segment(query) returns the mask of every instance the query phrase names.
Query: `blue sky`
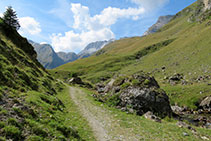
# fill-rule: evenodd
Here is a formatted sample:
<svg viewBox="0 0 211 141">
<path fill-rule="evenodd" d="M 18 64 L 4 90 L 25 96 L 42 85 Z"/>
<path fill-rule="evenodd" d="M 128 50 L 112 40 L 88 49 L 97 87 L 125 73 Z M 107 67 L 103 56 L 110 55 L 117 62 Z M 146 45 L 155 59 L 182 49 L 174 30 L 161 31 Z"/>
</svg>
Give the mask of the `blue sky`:
<svg viewBox="0 0 211 141">
<path fill-rule="evenodd" d="M 20 23 L 22 27 L 19 31 L 20 34 L 38 43 L 45 42 L 51 44 L 56 51 L 75 52 L 77 53 L 85 47 L 88 43 L 100 40 L 108 40 L 113 38 L 118 39 L 123 37 L 140 36 L 153 24 L 155 23 L 159 16 L 173 14 L 175 14 L 184 8 L 196 1 L 197 0 L 0 0 L 0 15 L 4 12 L 6 6 L 11 5 L 17 12 Z"/>
</svg>

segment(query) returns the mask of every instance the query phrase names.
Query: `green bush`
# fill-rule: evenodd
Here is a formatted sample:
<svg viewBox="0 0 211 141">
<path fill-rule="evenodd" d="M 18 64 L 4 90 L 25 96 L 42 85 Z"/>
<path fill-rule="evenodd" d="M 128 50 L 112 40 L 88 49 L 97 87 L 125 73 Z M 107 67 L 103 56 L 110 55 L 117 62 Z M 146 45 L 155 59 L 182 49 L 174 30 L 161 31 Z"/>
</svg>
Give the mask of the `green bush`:
<svg viewBox="0 0 211 141">
<path fill-rule="evenodd" d="M 6 127 L 5 126 L 6 124 L 5 123 L 1 121 L 0 124 L 0 128 Z"/>
<path fill-rule="evenodd" d="M 106 103 L 110 106 L 117 106 L 120 102 L 120 97 L 119 99 L 120 94 L 118 94 L 120 93 L 116 94 L 110 97 L 109 98 Z"/>
<path fill-rule="evenodd" d="M 21 126 L 17 121 L 17 120 L 13 118 L 9 118 L 7 121 L 8 125 L 12 125 L 17 127 L 21 127 Z"/>
<path fill-rule="evenodd" d="M 146 79 L 144 82 L 144 85 L 149 85 L 150 81 L 151 80 Z"/>
<path fill-rule="evenodd" d="M 19 130 L 20 129 L 14 126 L 10 125 L 5 127 L 4 126 L 3 131 L 7 138 L 11 138 L 15 140 L 20 140 L 21 136 L 21 131 Z"/>
<path fill-rule="evenodd" d="M 30 136 L 25 140 L 28 141 L 43 141 L 43 138 L 39 136 L 33 135 L 34 136 Z"/>
<path fill-rule="evenodd" d="M 139 85 L 140 84 L 139 80 L 135 79 L 132 80 L 132 85 Z"/>
<path fill-rule="evenodd" d="M 121 87 L 121 88 L 125 89 L 123 88 L 126 88 L 130 86 L 130 83 L 128 82 L 126 82 L 122 84 Z"/>
</svg>

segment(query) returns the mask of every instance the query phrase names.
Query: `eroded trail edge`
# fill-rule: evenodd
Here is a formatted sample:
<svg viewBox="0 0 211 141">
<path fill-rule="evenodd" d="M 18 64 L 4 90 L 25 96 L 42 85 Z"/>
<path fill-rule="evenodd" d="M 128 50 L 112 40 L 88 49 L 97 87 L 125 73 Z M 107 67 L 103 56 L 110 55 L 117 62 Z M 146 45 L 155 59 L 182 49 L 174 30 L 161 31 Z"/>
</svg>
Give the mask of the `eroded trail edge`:
<svg viewBox="0 0 211 141">
<path fill-rule="evenodd" d="M 95 136 L 98 141 L 120 140 L 124 141 L 131 140 L 135 141 L 138 140 L 135 136 L 130 129 L 122 128 L 118 121 L 116 121 L 112 114 L 106 109 L 102 106 L 98 106 L 94 105 L 90 99 L 86 97 L 88 95 L 78 88 L 74 87 L 69 87 L 70 95 L 75 104 L 79 107 L 78 108 L 81 113 L 87 120 L 94 133 Z"/>
</svg>

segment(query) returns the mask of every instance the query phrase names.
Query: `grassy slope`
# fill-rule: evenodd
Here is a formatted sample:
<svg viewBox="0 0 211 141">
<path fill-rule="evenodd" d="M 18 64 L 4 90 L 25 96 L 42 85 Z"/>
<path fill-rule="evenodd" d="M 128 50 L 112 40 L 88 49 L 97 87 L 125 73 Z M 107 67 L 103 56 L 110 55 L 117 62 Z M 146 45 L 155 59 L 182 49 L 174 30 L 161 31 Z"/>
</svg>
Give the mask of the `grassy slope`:
<svg viewBox="0 0 211 141">
<path fill-rule="evenodd" d="M 81 119 L 77 122 L 72 116 L 80 117 L 78 113 L 66 112 L 70 110 L 72 105 L 66 105 L 66 101 L 62 97 L 64 87 L 62 83 L 58 82 L 49 75 L 36 59 L 36 54 L 31 45 L 15 31 L 8 27 L 0 18 L 0 140 L 65 140 L 69 139 L 74 140 L 79 140 L 85 137 L 79 132 L 84 131 L 85 135 L 93 137 L 88 126 L 86 128 L 80 127 L 80 129 L 74 129 L 71 127 L 77 127 L 78 122 L 82 122 L 86 126 L 86 121 Z M 70 119 L 70 123 L 67 124 L 67 119 Z M 57 98 L 61 97 L 62 101 Z"/>
<path fill-rule="evenodd" d="M 51 71 L 52 73 L 57 72 L 55 75 L 61 78 L 66 78 L 74 73 L 78 73 L 81 77 L 90 81 L 93 83 L 99 82 L 101 78 L 108 78 L 112 77 L 116 74 L 122 73 L 127 74 L 132 74 L 138 71 L 143 70 L 150 73 L 155 76 L 164 89 L 169 93 L 174 92 L 175 88 L 167 84 L 162 84 L 164 76 L 171 76 L 175 73 L 180 73 L 184 75 L 186 80 L 192 82 L 199 76 L 210 75 L 211 73 L 211 58 L 210 54 L 211 42 L 210 38 L 211 36 L 211 26 L 207 25 L 209 18 L 201 23 L 197 22 L 188 22 L 189 17 L 194 13 L 197 5 L 197 3 L 195 3 L 190 6 L 179 13 L 177 15 L 174 19 L 158 32 L 154 34 L 143 37 L 137 37 L 122 39 L 116 41 L 108 45 L 98 52 L 96 56 L 91 57 L 66 64 Z M 187 87 L 177 86 L 179 90 L 185 87 L 186 91 L 182 91 L 180 95 L 172 97 L 170 96 L 172 102 L 176 102 L 190 107 L 194 107 L 193 99 L 197 94 L 197 98 L 201 98 L 209 94 L 211 90 L 208 88 L 207 83 L 195 84 Z M 146 55 L 140 59 L 134 59 L 133 57 L 139 52 L 152 45 L 165 41 L 171 39 L 175 39 L 172 43 L 153 52 Z M 192 89 L 188 89 L 194 87 L 199 89 L 202 84 L 208 91 L 203 91 L 203 95 L 199 95 L 198 90 Z M 185 98 L 186 102 L 182 103 L 178 97 L 187 91 Z M 162 72 L 161 69 L 164 65 L 166 68 L 165 72 Z"/>
</svg>

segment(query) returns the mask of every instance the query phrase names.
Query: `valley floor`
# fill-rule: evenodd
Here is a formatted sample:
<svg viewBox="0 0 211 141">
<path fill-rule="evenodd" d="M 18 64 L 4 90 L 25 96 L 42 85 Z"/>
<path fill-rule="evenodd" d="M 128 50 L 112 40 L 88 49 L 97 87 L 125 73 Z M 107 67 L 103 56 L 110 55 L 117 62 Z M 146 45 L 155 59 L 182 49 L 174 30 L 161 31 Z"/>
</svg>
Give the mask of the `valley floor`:
<svg viewBox="0 0 211 141">
<path fill-rule="evenodd" d="M 95 101 L 93 97 L 91 97 L 92 92 L 79 88 L 70 86 L 69 89 L 69 98 L 74 102 L 84 119 L 86 119 L 93 132 L 96 139 L 100 141 L 109 140 L 115 141 L 118 140 L 125 141 L 148 140 L 197 140 L 210 139 L 211 131 L 210 129 L 206 129 L 195 127 L 197 134 L 193 133 L 189 129 L 185 128 L 181 128 L 176 125 L 177 121 L 170 119 L 166 119 L 162 120 L 162 123 L 153 122 L 143 117 L 132 114 L 128 114 L 112 107 L 109 107 L 101 102 Z M 83 138 L 86 140 L 91 140 L 93 139 Z"/>
</svg>

